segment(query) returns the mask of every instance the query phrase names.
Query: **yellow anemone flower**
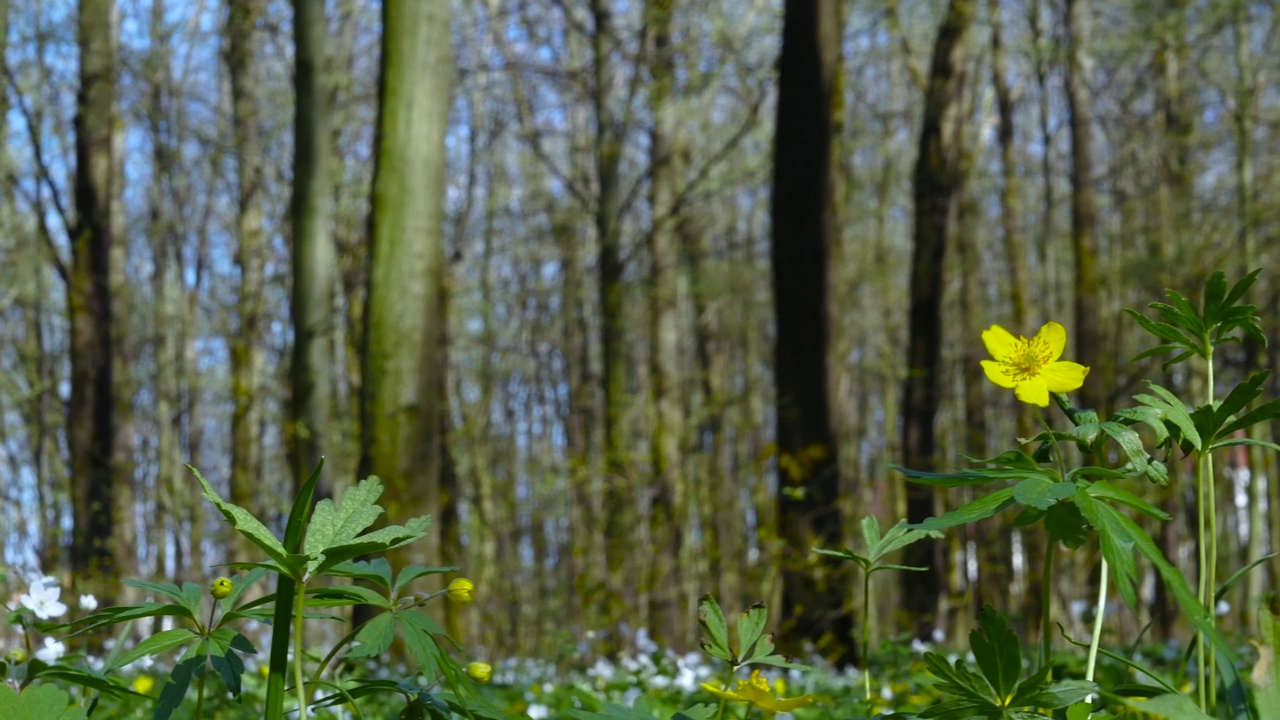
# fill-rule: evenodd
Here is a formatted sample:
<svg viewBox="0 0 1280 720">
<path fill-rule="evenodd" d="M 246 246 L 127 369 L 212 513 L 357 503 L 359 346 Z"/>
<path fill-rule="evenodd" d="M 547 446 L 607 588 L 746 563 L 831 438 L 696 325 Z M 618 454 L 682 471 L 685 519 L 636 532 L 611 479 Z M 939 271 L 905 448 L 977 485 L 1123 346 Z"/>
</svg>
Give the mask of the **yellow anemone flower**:
<svg viewBox="0 0 1280 720">
<path fill-rule="evenodd" d="M 988 379 L 1001 387 L 1013 389 L 1018 400 L 1043 407 L 1049 406 L 1049 392 L 1068 392 L 1081 388 L 1090 368 L 1077 363 L 1059 360 L 1066 343 L 1066 332 L 1062 325 L 1049 321 L 1030 339 L 1014 335 L 998 325 L 993 325 L 982 333 L 982 339 L 993 360 L 982 360 L 981 364 Z"/>
<path fill-rule="evenodd" d="M 700 686 L 712 695 L 731 702 L 744 703 L 771 712 L 787 712 L 812 703 L 814 699 L 810 694 L 788 699 L 777 698 L 770 689 L 768 681 L 760 675 L 760 670 L 754 670 L 749 680 L 737 680 L 737 689 L 733 691 L 705 683 Z M 781 690 L 782 681 L 778 681 L 779 691 Z"/>
<path fill-rule="evenodd" d="M 155 685 L 155 679 L 148 675 L 144 674 L 136 677 L 131 684 L 132 689 L 136 692 L 143 695 L 147 695 L 151 692 Z"/>
</svg>

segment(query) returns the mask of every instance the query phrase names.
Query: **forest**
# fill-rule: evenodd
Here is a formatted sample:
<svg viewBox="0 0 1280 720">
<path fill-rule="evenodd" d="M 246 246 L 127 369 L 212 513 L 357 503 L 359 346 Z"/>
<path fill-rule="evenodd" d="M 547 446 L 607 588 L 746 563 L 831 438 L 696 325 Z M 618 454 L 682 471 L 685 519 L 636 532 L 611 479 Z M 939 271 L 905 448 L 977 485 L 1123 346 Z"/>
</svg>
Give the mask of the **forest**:
<svg viewBox="0 0 1280 720">
<path fill-rule="evenodd" d="M 1270 1 L 1210 0 L 0 0 L 0 124 L 0 587 L 11 611 L 32 577 L 103 607 L 146 602 L 149 584 L 201 585 L 261 563 L 260 542 L 235 525 L 219 496 L 285 537 L 298 493 L 333 503 L 380 477 L 382 522 L 423 539 L 386 548 L 391 567 L 458 567 L 476 591 L 437 617 L 470 658 L 539 658 L 563 672 L 655 644 L 682 654 L 703 646 L 708 593 L 729 616 L 763 601 L 779 652 L 866 670 L 868 657 L 913 643 L 960 648 L 998 612 L 1029 648 L 1069 651 L 1102 614 L 1112 637 L 1180 649 L 1194 635 L 1212 678 L 1214 632 L 1241 649 L 1270 622 L 1280 564 L 1280 475 L 1272 423 L 1280 298 L 1280 13 Z M 1125 487 L 1125 518 L 1167 561 L 1130 560 L 1136 545 L 1106 534 L 1088 498 L 1006 501 L 982 515 L 976 467 L 1034 474 L 1011 450 L 1075 483 Z M 983 369 L 1001 347 L 1054 337 L 1053 357 L 1087 367 L 1084 380 L 1036 403 Z M 886 559 L 918 570 L 876 573 L 873 594 L 863 594 L 863 568 L 811 550 L 861 547 L 868 515 L 886 531 L 905 519 L 915 534 Z M 1103 537 L 1073 544 L 1040 515 L 1061 504 Z M 1185 295 L 1206 326 L 1182 335 L 1165 309 Z M 1170 572 L 1198 588 L 1205 619 L 1181 606 Z M 352 628 L 309 620 L 306 637 L 332 644 Z M 1239 303 L 1254 320 L 1223 319 L 1211 341 L 1211 314 Z M 1155 406 L 1150 383 L 1193 401 Z M 1225 405 L 1212 449 L 1201 421 Z"/>
</svg>

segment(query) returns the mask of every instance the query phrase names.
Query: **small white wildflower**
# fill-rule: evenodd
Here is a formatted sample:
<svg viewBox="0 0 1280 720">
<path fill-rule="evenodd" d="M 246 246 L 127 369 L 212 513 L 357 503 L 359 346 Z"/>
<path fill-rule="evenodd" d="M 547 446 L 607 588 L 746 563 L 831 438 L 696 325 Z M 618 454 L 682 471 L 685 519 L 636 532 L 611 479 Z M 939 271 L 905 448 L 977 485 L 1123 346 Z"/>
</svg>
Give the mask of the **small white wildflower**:
<svg viewBox="0 0 1280 720">
<path fill-rule="evenodd" d="M 92 612 L 98 608 L 98 602 L 96 598 L 93 594 L 82 594 L 79 598 L 79 608 L 87 612 Z"/>
<path fill-rule="evenodd" d="M 551 717 L 550 709 L 548 706 L 538 703 L 533 703 L 528 706 L 525 713 L 533 720 L 544 720 Z"/>
<path fill-rule="evenodd" d="M 44 577 L 36 580 L 32 583 L 28 593 L 20 595 L 19 602 L 25 607 L 33 612 L 39 619 L 44 620 L 58 617 L 66 613 L 68 607 L 59 601 L 60 589 L 55 579 L 51 577 Z"/>
<path fill-rule="evenodd" d="M 913 638 L 910 647 L 911 651 L 917 653 L 923 653 L 929 651 L 932 646 L 928 643 L 923 641 L 918 638 Z"/>
<path fill-rule="evenodd" d="M 1226 616 L 1231 610 L 1231 604 L 1225 600 L 1219 600 L 1215 608 L 1215 612 L 1218 617 Z"/>
<path fill-rule="evenodd" d="M 64 644 L 50 637 L 44 637 L 44 647 L 36 651 L 35 656 L 42 661 L 49 664 L 57 662 L 66 652 L 66 648 Z"/>
</svg>

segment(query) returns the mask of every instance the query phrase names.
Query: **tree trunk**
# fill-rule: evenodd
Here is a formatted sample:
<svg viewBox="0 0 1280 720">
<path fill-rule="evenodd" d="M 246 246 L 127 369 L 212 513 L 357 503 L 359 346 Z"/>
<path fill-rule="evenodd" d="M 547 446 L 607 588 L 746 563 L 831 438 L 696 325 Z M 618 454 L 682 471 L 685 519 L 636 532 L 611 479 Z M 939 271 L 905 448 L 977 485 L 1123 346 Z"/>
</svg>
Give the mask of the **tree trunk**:
<svg viewBox="0 0 1280 720">
<path fill-rule="evenodd" d="M 945 257 L 950 217 L 965 176 L 959 145 L 963 125 L 962 100 L 965 37 L 974 17 L 975 0 L 951 0 L 935 41 L 933 58 L 926 89 L 919 147 L 913 178 L 914 210 L 914 244 L 911 265 L 909 320 L 908 371 L 903 393 L 903 464 L 926 470 L 935 467 L 937 447 L 934 423 L 939 406 L 941 382 L 942 308 Z M 928 538 L 909 547 L 903 561 L 908 565 L 930 568 L 924 573 L 902 574 L 903 605 L 915 626 L 916 636 L 926 638 L 932 634 L 946 577 L 943 544 Z M 911 483 L 907 487 L 907 519 L 916 524 L 935 513 L 934 489 Z"/>
<path fill-rule="evenodd" d="M 113 131 L 116 119 L 116 66 L 113 0 L 81 0 L 78 14 L 79 78 L 75 120 L 76 169 L 74 183 L 77 218 L 72 233 L 72 271 L 68 287 L 67 307 L 70 316 L 71 396 L 68 411 L 68 449 L 71 459 L 71 482 L 74 524 L 71 551 L 72 570 L 78 581 L 91 588 L 101 603 L 111 604 L 115 596 L 116 571 L 115 550 L 116 479 L 113 464 L 116 437 L 114 395 L 110 255 L 114 225 L 115 163 L 113 156 Z"/>
<path fill-rule="evenodd" d="M 291 318 L 294 330 L 291 372 L 290 434 L 293 477 L 296 489 L 310 477 L 334 436 L 331 430 L 332 415 L 334 300 L 336 277 L 336 255 L 332 231 L 331 124 L 325 50 L 328 34 L 324 3 L 294 0 L 297 63 L 296 84 L 294 183 L 290 212 L 293 231 Z M 413 204 L 413 199 L 406 194 L 398 203 Z M 322 480 L 321 489 L 331 486 Z"/>
<path fill-rule="evenodd" d="M 1098 226 L 1097 193 L 1093 178 L 1093 108 L 1091 90 L 1091 64 L 1086 43 L 1090 37 L 1092 19 L 1088 0 L 1065 0 L 1065 23 L 1069 47 L 1069 59 L 1067 73 L 1067 94 L 1072 152 L 1071 187 L 1071 233 L 1076 266 L 1074 276 L 1076 361 L 1092 368 L 1093 377 L 1080 389 L 1079 402 L 1083 407 L 1097 409 L 1100 417 L 1105 417 L 1103 388 L 1109 387 L 1102 347 L 1100 319 L 1101 284 L 1098 267 Z"/>
<path fill-rule="evenodd" d="M 361 445 L 359 475 L 380 475 L 387 489 L 381 501 L 391 522 L 440 511 L 441 441 L 441 405 L 444 401 L 443 225 L 444 135 L 448 116 L 452 67 L 449 4 L 413 0 L 386 0 L 383 5 L 383 36 L 375 167 L 371 214 L 371 264 L 362 348 Z M 391 552 L 393 564 L 435 562 L 437 546 L 431 541 Z"/>
<path fill-rule="evenodd" d="M 262 318 L 265 262 L 263 160 L 260 121 L 259 81 L 256 70 L 261 62 L 260 44 L 255 27 L 263 9 L 262 0 L 230 0 L 225 35 L 225 60 L 230 80 L 235 155 L 237 159 L 238 199 L 236 221 L 238 244 L 236 259 L 240 269 L 240 285 L 237 306 L 238 324 L 230 339 L 232 401 L 230 501 L 253 511 L 259 507 L 257 493 L 263 474 L 262 449 Z M 247 561 L 252 554 L 249 544 L 237 534 L 233 535 L 231 555 L 235 561 Z"/>
<path fill-rule="evenodd" d="M 681 259 L 678 229 L 683 214 L 677 204 L 681 171 L 676 150 L 678 143 L 676 109 L 671 102 L 675 81 L 675 66 L 671 43 L 671 22 L 676 0 L 648 0 L 647 11 L 651 47 L 647 49 L 652 82 L 649 90 L 653 116 L 650 147 L 652 227 L 648 237 L 652 265 L 650 297 L 650 370 L 656 414 L 652 441 L 653 488 L 650 532 L 654 550 L 650 576 L 645 580 L 651 595 L 651 629 L 658 632 L 657 639 L 665 644 L 684 623 L 683 610 L 691 609 L 676 580 L 689 570 L 681 567 L 683 530 L 689 521 L 684 461 L 684 382 L 681 359 L 680 328 L 677 313 Z"/>
<path fill-rule="evenodd" d="M 832 149 L 841 60 L 841 12 L 837 0 L 787 0 L 785 7 L 773 167 L 771 258 L 777 333 L 774 350 L 779 478 L 777 499 L 780 536 L 783 542 L 781 561 L 783 627 L 779 639 L 793 649 L 805 640 L 814 642 L 819 652 L 840 664 L 856 660 L 852 619 L 843 602 L 849 591 L 849 575 L 827 563 L 812 562 L 811 547 L 839 547 L 843 540 L 842 521 L 837 507 L 838 467 L 828 385 L 829 291 L 828 267 L 831 248 L 841 230 L 837 202 L 838 164 Z"/>
</svg>

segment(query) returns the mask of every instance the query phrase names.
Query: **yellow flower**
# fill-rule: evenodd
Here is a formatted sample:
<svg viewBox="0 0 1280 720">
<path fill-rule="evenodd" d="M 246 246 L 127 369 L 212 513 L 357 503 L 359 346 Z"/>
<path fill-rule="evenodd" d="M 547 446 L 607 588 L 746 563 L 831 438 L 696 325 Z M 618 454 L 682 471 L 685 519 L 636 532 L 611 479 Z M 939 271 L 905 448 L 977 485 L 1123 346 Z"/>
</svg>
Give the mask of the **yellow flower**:
<svg viewBox="0 0 1280 720">
<path fill-rule="evenodd" d="M 466 666 L 465 671 L 467 675 L 478 683 L 485 684 L 491 680 L 492 674 L 492 668 L 490 664 L 482 662 L 472 662 Z"/>
<path fill-rule="evenodd" d="M 810 694 L 788 699 L 775 697 L 771 691 L 767 680 L 761 676 L 759 670 L 754 670 L 749 680 L 737 680 L 737 689 L 733 691 L 705 683 L 701 684 L 702 688 L 716 697 L 733 702 L 744 703 L 772 712 L 786 712 L 812 703 L 814 699 Z M 780 693 L 782 682 L 778 681 Z"/>
<path fill-rule="evenodd" d="M 474 598 L 474 590 L 475 586 L 473 582 L 466 578 L 457 578 L 450 582 L 447 588 L 447 595 L 450 600 L 456 603 L 465 605 L 471 603 Z"/>
<path fill-rule="evenodd" d="M 1048 322 L 1030 339 L 1020 336 L 1016 337 L 1000 326 L 994 325 L 982 333 L 982 339 L 993 360 L 982 360 L 981 364 L 988 379 L 1001 387 L 1013 389 L 1018 400 L 1043 407 L 1049 406 L 1049 392 L 1070 392 L 1081 387 L 1090 368 L 1074 362 L 1058 361 L 1066 344 L 1066 330 L 1057 322 Z"/>
<path fill-rule="evenodd" d="M 210 586 L 210 593 L 213 598 L 217 600 L 221 600 L 227 598 L 232 594 L 234 587 L 233 583 L 228 577 L 219 577 L 212 582 Z"/>
<path fill-rule="evenodd" d="M 136 677 L 132 683 L 132 689 L 136 692 L 143 695 L 149 694 L 155 685 L 155 680 L 151 676 L 143 674 Z"/>
</svg>

